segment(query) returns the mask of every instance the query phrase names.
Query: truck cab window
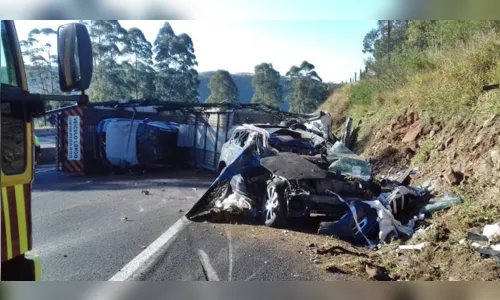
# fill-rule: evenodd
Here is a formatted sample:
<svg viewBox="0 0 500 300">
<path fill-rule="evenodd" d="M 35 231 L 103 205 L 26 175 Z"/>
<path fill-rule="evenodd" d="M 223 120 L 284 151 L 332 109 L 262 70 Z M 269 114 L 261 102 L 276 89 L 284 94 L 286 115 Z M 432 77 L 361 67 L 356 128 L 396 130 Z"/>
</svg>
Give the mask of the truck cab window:
<svg viewBox="0 0 500 300">
<path fill-rule="evenodd" d="M 24 172 L 26 168 L 26 128 L 25 130 L 26 122 L 18 116 L 22 114 L 11 111 L 14 109 L 21 109 L 21 105 L 12 106 L 11 103 L 5 102 L 1 102 L 1 138 L 2 168 L 3 172 L 7 175 L 19 174 Z"/>
<path fill-rule="evenodd" d="M 13 102 L 6 102 L 5 99 L 1 99 L 1 142 L 2 170 L 7 175 L 23 173 L 26 168 L 27 159 L 26 144 L 26 123 L 24 119 L 23 106 L 20 100 L 12 99 Z M 0 55 L 1 81 L 1 85 L 19 86 L 16 74 L 14 59 L 5 21 L 1 21 L 1 41 L 0 45 L 1 51 Z"/>
<path fill-rule="evenodd" d="M 13 86 L 19 86 L 17 79 L 14 62 L 13 56 L 11 50 L 11 45 L 8 36 L 7 32 L 7 28 L 4 21 L 1 21 L 1 36 L 0 43 L 1 53 L 0 59 L 1 69 L 0 73 L 1 83 Z"/>
</svg>

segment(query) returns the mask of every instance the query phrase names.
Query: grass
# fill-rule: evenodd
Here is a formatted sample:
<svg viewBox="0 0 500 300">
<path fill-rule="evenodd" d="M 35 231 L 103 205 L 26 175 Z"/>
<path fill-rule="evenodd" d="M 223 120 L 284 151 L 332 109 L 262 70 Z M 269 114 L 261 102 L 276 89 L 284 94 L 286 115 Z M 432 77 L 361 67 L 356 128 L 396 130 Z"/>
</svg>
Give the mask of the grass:
<svg viewBox="0 0 500 300">
<path fill-rule="evenodd" d="M 334 111 L 337 119 L 344 120 L 348 116 L 353 117 L 355 126 L 359 127 L 358 140 L 364 142 L 355 149 L 362 155 L 377 156 L 389 145 L 401 150 L 408 146 L 415 147 L 415 145 L 404 144 L 386 131 L 390 124 L 398 123 L 398 117 L 406 117 L 410 109 L 416 112 L 423 126 L 433 128 L 439 124 L 441 130 L 432 137 L 425 133 L 417 142 L 416 153 L 411 160 L 411 166 L 419 167 L 421 177 L 419 182 L 429 179 L 435 179 L 442 183 L 441 189 L 461 196 L 464 201 L 461 205 L 434 214 L 429 221 L 435 227 L 425 235 L 413 238 L 407 243 L 414 244 L 425 241 L 431 244 L 422 251 L 395 251 L 395 245 L 387 245 L 382 248 L 387 250 L 382 254 L 370 254 L 370 261 L 385 268 L 394 279 L 405 280 L 497 280 L 499 270 L 492 259 L 482 259 L 469 246 L 458 244 L 459 240 L 465 238 L 467 229 L 481 232 L 484 225 L 500 221 L 500 175 L 489 155 L 490 151 L 498 148 L 500 141 L 500 89 L 482 93 L 482 85 L 500 83 L 500 37 L 497 33 L 476 34 L 468 44 L 459 44 L 449 51 L 429 51 L 417 61 L 420 69 L 416 72 L 401 72 L 408 75 L 399 85 L 377 85 L 377 78 L 366 79 L 338 90 L 320 109 Z M 448 186 L 440 177 L 444 169 L 448 171 L 450 162 L 453 167 L 460 162 L 468 177 L 466 185 Z M 454 137 L 452 143 L 440 151 L 433 153 L 434 149 L 450 137 Z M 351 264 L 365 264 L 365 259 L 352 258 Z M 487 127 L 483 129 L 483 123 L 494 116 L 498 116 Z M 402 264 L 399 257 L 409 257 L 410 265 Z M 485 135 L 478 147 L 473 146 L 477 137 Z M 340 268 L 339 262 L 332 258 L 332 264 Z M 341 103 L 342 110 L 334 110 Z"/>
</svg>

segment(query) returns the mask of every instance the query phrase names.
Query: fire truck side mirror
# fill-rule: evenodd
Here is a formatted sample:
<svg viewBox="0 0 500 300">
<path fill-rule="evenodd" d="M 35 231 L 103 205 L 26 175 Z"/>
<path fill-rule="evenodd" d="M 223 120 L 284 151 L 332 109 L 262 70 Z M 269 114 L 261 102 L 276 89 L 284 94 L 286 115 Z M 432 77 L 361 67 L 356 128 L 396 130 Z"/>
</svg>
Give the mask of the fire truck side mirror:
<svg viewBox="0 0 500 300">
<path fill-rule="evenodd" d="M 60 86 L 61 91 L 66 92 L 83 91 L 89 88 L 93 71 L 93 56 L 91 40 L 87 29 L 85 25 L 77 23 L 70 23 L 58 27 L 58 63 Z"/>
</svg>

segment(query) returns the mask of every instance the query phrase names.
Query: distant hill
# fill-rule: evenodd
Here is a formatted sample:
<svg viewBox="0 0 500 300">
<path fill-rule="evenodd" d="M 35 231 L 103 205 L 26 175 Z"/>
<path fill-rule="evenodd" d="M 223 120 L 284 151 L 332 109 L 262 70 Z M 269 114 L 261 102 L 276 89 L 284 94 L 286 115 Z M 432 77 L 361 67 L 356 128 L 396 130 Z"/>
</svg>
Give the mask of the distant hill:
<svg viewBox="0 0 500 300">
<path fill-rule="evenodd" d="M 234 73 L 236 74 L 230 74 L 238 89 L 239 95 L 239 103 L 250 103 L 252 97 L 254 93 L 254 89 L 252 86 L 252 79 L 253 73 Z M 210 90 L 208 86 L 210 79 L 215 73 L 215 71 L 208 71 L 206 72 L 200 72 L 199 75 L 200 82 L 200 86 L 198 90 L 200 95 L 200 102 L 204 103 L 210 94 Z M 281 82 L 284 92 L 284 98 L 286 95 L 286 86 L 285 88 L 286 77 L 281 76 Z M 289 111 L 289 104 L 285 102 L 281 104 L 281 109 L 285 111 Z"/>
<path fill-rule="evenodd" d="M 254 93 L 254 89 L 252 86 L 252 79 L 253 73 L 236 73 L 231 75 L 238 89 L 239 95 L 239 103 L 250 103 L 252 97 Z M 200 102 L 204 103 L 210 94 L 210 90 L 208 86 L 210 79 L 215 73 L 215 71 L 199 72 L 200 85 L 198 89 L 200 96 Z M 31 92 L 40 93 L 42 89 L 38 79 L 28 77 L 28 87 Z M 283 89 L 285 98 L 287 94 L 285 83 L 287 78 L 281 75 L 281 82 Z M 284 111 L 289 111 L 290 105 L 285 102 L 281 104 L 281 109 Z M 58 75 L 56 75 L 54 82 L 54 86 L 57 90 L 59 88 Z M 28 65 L 26 65 L 27 71 L 32 67 Z M 57 68 L 54 67 L 55 73 L 57 74 Z"/>
</svg>

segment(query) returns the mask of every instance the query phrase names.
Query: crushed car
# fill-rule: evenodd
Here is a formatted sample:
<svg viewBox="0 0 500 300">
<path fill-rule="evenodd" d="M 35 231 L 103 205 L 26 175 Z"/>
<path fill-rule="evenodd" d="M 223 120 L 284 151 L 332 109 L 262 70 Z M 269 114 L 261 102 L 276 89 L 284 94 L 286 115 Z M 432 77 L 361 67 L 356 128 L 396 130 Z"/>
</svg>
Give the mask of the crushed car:
<svg viewBox="0 0 500 300">
<path fill-rule="evenodd" d="M 151 169 L 157 168 L 161 168 L 175 164 L 179 161 L 179 157 L 182 153 L 177 146 L 179 126 L 177 123 L 169 122 L 152 121 L 148 119 L 139 120 L 116 118 L 102 120 L 96 128 L 96 134 L 98 142 L 99 152 L 101 159 L 105 164 L 109 170 Z"/>
<path fill-rule="evenodd" d="M 245 124 L 236 128 L 228 141 L 222 148 L 218 177 L 201 198 L 185 216 L 194 221 L 226 222 L 238 218 L 257 220 L 270 227 L 285 227 L 296 218 L 309 217 L 312 213 L 323 215 L 333 221 L 321 223 L 318 233 L 332 235 L 352 242 L 371 246 L 394 237 L 411 236 L 417 219 L 415 215 L 422 204 L 429 200 L 429 193 L 425 188 L 404 186 L 397 182 L 386 179 L 382 182 L 374 179 L 371 163 L 355 154 L 340 141 L 329 136 L 314 128 L 305 126 L 306 122 L 282 122 L 281 126 L 256 124 Z"/>
</svg>

